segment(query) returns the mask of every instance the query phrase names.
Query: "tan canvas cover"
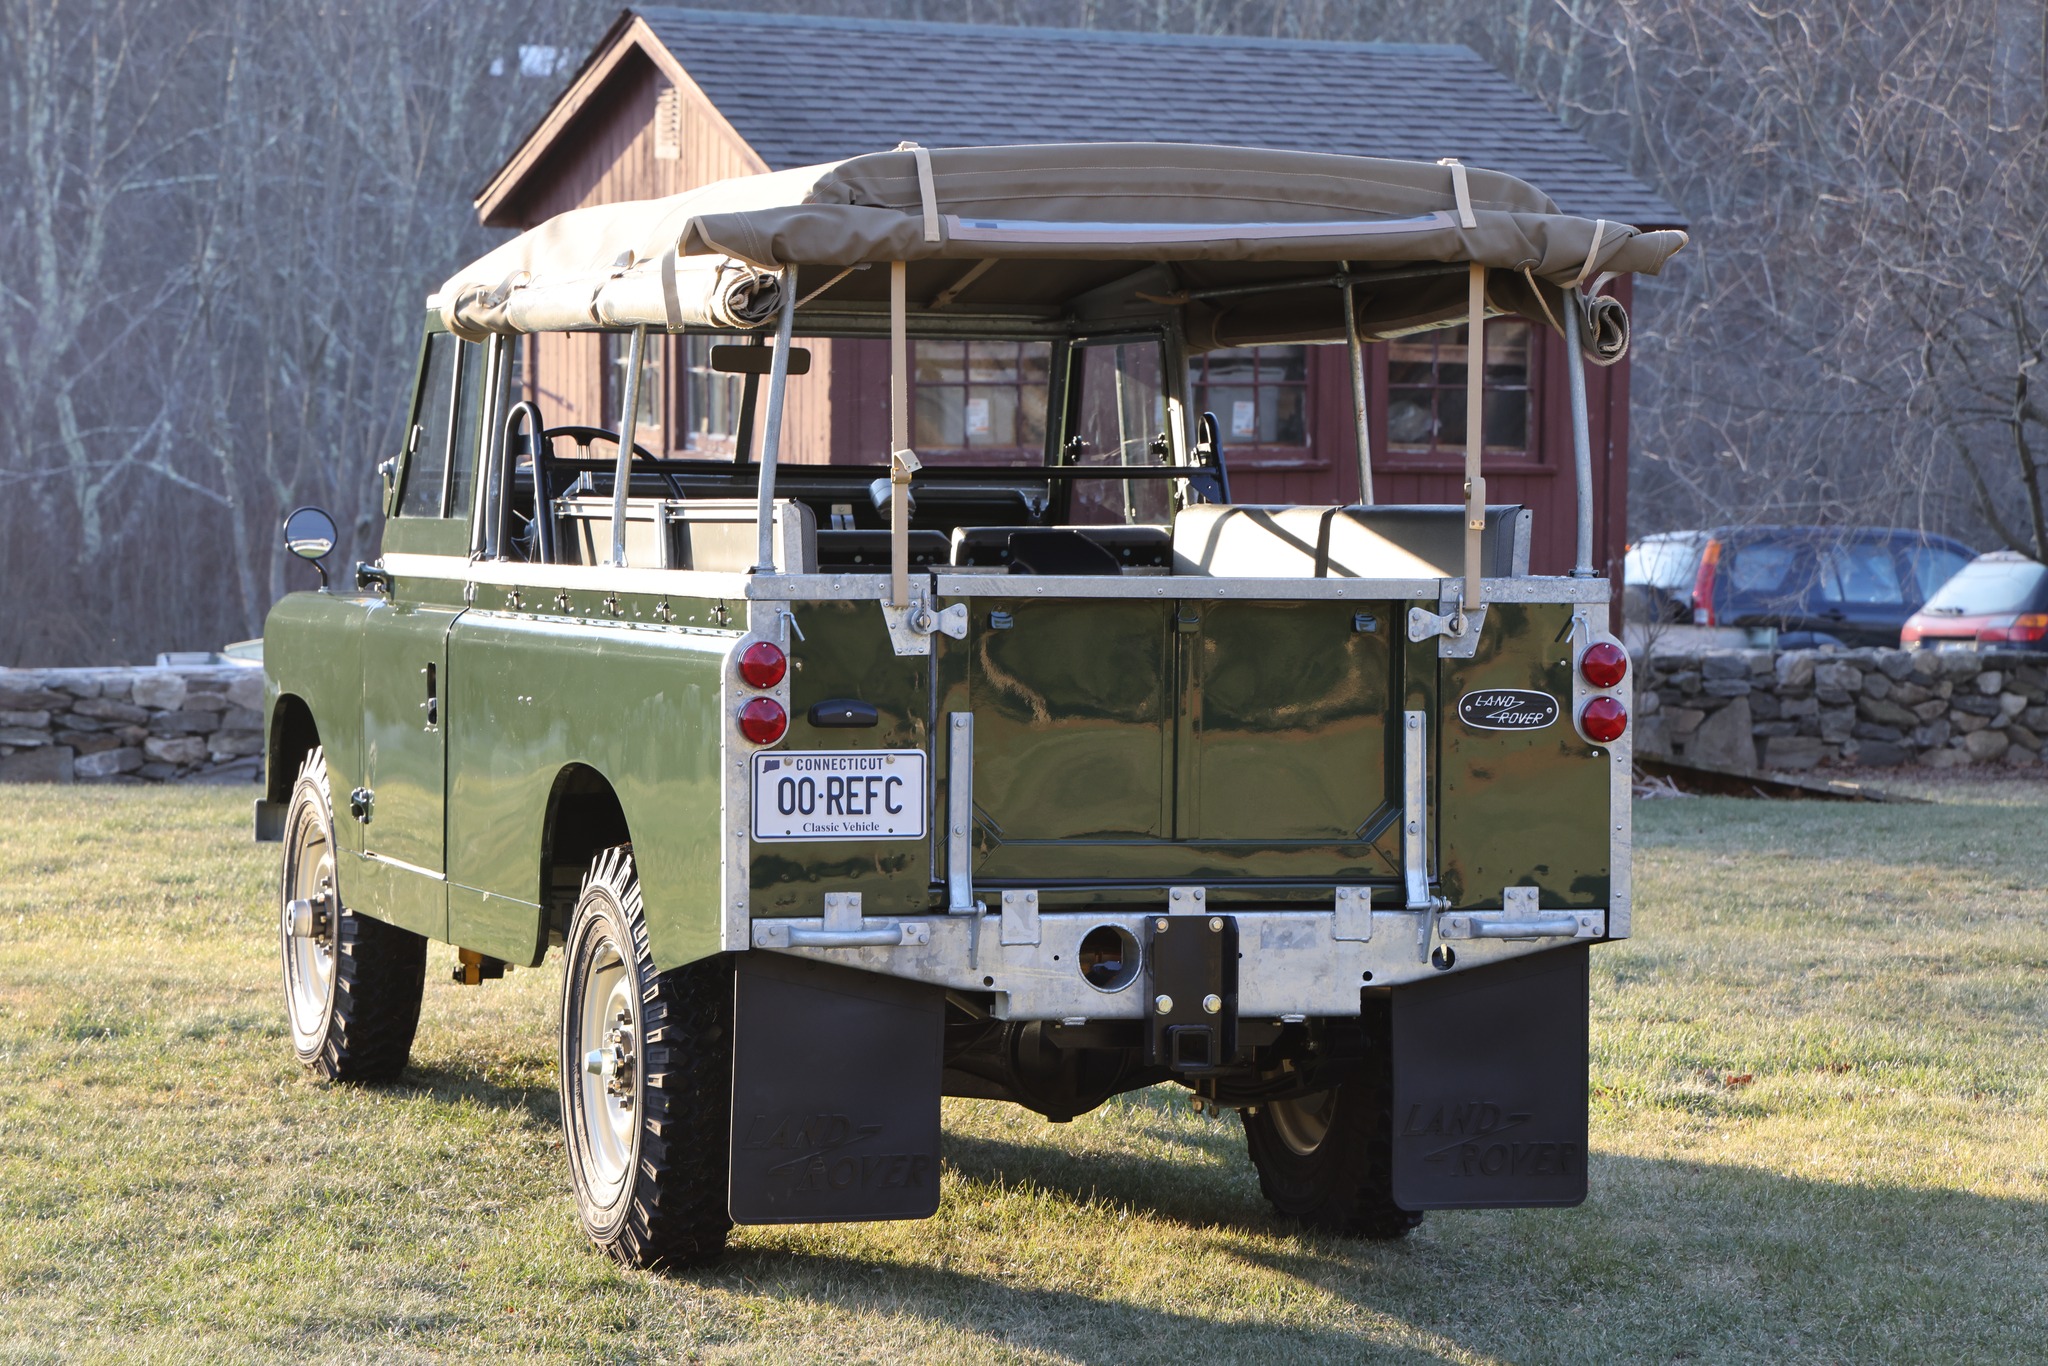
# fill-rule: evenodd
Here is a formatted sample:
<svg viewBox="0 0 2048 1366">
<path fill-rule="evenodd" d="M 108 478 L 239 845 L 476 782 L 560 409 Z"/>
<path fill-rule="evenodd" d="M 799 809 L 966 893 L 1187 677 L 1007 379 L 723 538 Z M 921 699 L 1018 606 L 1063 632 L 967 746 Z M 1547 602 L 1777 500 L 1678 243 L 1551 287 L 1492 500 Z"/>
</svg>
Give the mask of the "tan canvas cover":
<svg viewBox="0 0 2048 1366">
<path fill-rule="evenodd" d="M 521 235 L 454 275 L 437 296 L 450 329 L 464 335 L 636 326 L 747 329 L 773 317 L 785 267 L 801 267 L 800 292 L 824 285 L 840 268 L 893 261 L 1001 263 L 974 286 L 977 308 L 1065 308 L 1080 294 L 1141 272 L 1156 284 L 1143 298 L 1185 310 L 1193 345 L 1332 339 L 1335 289 L 1307 294 L 1286 284 L 1316 265 L 1390 277 L 1359 286 L 1361 326 L 1378 336 L 1456 319 L 1463 305 L 1463 276 L 1428 274 L 1402 278 L 1394 267 L 1424 263 L 1487 265 L 1491 306 L 1556 321 L 1567 299 L 1605 274 L 1656 273 L 1686 237 L 1561 214 L 1546 195 L 1516 178 L 1476 168 L 1298 152 L 1167 144 L 1052 144 L 888 152 L 724 182 L 671 198 L 574 210 Z M 1610 361 L 1626 347 L 1626 317 L 1612 299 L 1581 304 L 1590 355 Z M 1273 285 L 1220 300 L 1216 294 L 1246 285 Z M 1095 276 L 1054 264 L 1101 263 Z"/>
</svg>

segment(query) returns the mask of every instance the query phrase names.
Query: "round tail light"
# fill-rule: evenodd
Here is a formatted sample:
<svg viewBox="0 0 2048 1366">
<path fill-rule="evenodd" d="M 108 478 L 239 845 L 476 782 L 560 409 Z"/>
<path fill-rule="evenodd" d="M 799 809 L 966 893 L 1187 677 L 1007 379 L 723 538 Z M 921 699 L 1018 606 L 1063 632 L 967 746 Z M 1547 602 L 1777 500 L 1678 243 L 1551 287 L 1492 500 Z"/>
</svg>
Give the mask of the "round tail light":
<svg viewBox="0 0 2048 1366">
<path fill-rule="evenodd" d="M 1580 714 L 1580 727 L 1587 737 L 1598 743 L 1611 743 L 1621 737 L 1626 730 L 1628 722 L 1627 711 L 1618 700 L 1608 697 L 1596 697 L 1586 704 Z"/>
<path fill-rule="evenodd" d="M 1603 689 L 1612 688 L 1622 682 L 1628 671 L 1628 656 L 1620 646 L 1610 641 L 1595 642 L 1585 650 L 1580 659 L 1580 669 L 1583 676 L 1592 686 Z"/>
<path fill-rule="evenodd" d="M 745 739 L 754 744 L 769 744 L 781 739 L 787 730 L 788 720 L 783 707 L 772 698 L 756 697 L 745 703 L 739 710 L 738 717 L 740 730 Z"/>
<path fill-rule="evenodd" d="M 766 641 L 756 641 L 742 652 L 738 661 L 738 671 L 742 679 L 750 686 L 763 689 L 773 687 L 781 682 L 787 670 L 787 660 L 783 651 L 773 643 Z"/>
</svg>

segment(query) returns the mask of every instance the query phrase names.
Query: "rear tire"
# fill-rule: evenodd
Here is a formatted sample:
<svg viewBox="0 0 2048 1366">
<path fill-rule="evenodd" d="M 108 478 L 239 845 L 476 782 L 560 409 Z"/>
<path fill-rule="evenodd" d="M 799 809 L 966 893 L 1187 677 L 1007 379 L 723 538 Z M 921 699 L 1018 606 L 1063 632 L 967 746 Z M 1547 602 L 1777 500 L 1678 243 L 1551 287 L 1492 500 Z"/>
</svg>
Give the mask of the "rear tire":
<svg viewBox="0 0 2048 1366">
<path fill-rule="evenodd" d="M 1369 1030 L 1366 1060 L 1323 1091 L 1240 1111 L 1248 1152 L 1258 1172 L 1262 1192 L 1279 1214 L 1320 1230 L 1378 1240 L 1400 1239 L 1422 1222 L 1424 1214 L 1399 1208 L 1392 1199 L 1391 1058 L 1386 1054 L 1385 1030 Z"/>
<path fill-rule="evenodd" d="M 636 1267 L 679 1267 L 707 1263 L 721 1255 L 731 1224 L 727 1206 L 733 986 L 730 961 L 720 956 L 657 975 L 650 956 L 639 883 L 629 846 L 601 851 L 586 874 L 565 943 L 560 1058 L 561 1111 L 580 1224 L 593 1244 L 623 1264 Z"/>
<path fill-rule="evenodd" d="M 422 1002 L 426 954 L 425 937 L 354 912 L 341 899 L 329 777 L 322 748 L 309 751 L 297 774 L 287 815 L 279 904 L 280 945 L 288 1019 L 295 1055 L 308 1068 L 330 1081 L 373 1082 L 397 1079 L 409 1058 Z M 294 933 L 294 901 L 309 903 L 315 920 L 306 933 Z"/>
</svg>

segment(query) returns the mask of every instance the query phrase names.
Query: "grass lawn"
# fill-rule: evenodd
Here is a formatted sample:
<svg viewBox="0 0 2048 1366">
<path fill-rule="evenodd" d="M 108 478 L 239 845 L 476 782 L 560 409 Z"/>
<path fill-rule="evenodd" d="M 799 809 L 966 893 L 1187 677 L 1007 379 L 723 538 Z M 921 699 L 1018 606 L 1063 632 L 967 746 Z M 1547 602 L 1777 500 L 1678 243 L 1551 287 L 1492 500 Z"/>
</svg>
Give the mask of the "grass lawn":
<svg viewBox="0 0 2048 1366">
<path fill-rule="evenodd" d="M 589 1251 L 576 1230 L 560 1146 L 553 1072 L 556 965 L 469 990 L 448 983 L 453 950 L 435 949 L 415 1061 L 403 1085 L 376 1091 L 314 1085 L 291 1060 L 270 921 L 275 848 L 248 841 L 248 791 L 0 787 L 0 1360 L 540 1358 L 901 1361 L 1719 1361 L 2041 1360 L 2048 1334 L 2048 782 L 1939 786 L 1935 807 L 1672 799 L 1639 805 L 1637 939 L 1594 951 L 1592 1195 L 1577 1211 L 1435 1213 L 1411 1239 L 1386 1247 L 1297 1234 L 1260 1200 L 1236 1122 L 1191 1114 L 1180 1091 L 1144 1091 L 1064 1127 L 998 1104 L 947 1101 L 947 1176 L 940 1215 L 927 1223 L 741 1230 L 718 1270 L 675 1278 L 624 1272 Z"/>
</svg>

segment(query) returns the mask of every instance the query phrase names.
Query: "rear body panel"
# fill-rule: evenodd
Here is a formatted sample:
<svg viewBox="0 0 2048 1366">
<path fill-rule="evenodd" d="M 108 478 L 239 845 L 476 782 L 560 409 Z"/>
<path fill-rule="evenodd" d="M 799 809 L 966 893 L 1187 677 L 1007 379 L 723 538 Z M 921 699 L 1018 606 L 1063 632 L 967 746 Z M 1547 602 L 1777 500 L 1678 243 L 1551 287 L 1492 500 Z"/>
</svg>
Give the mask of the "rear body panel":
<svg viewBox="0 0 2048 1366">
<path fill-rule="evenodd" d="M 975 729 L 974 875 L 978 885 L 1089 886 L 1106 893 L 1119 884 L 1391 878 L 1397 873 L 1387 849 L 1374 846 L 1393 823 L 1385 730 L 1395 657 L 1386 639 L 1392 605 L 1345 602 L 976 598 L 970 599 L 967 638 L 940 645 L 941 711 L 973 713 Z"/>
</svg>

